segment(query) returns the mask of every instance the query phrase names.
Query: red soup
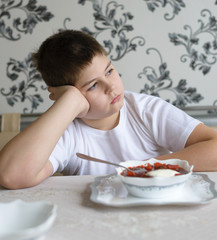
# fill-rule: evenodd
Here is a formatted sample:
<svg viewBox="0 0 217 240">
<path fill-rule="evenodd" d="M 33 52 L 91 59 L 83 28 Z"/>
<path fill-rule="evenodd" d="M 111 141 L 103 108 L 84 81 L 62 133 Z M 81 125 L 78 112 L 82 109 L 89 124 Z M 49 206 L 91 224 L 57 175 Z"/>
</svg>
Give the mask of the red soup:
<svg viewBox="0 0 217 240">
<path fill-rule="evenodd" d="M 158 162 L 157 162 L 153 164 L 153 165 L 149 163 L 142 165 L 132 167 L 128 167 L 128 169 L 133 170 L 139 169 L 143 169 L 145 170 L 139 173 L 136 173 L 131 171 L 123 170 L 121 173 L 121 175 L 125 176 L 134 177 L 139 177 L 148 178 L 153 177 L 146 174 L 148 173 L 148 172 L 157 170 L 162 169 L 167 169 L 174 170 L 178 172 L 175 176 L 180 175 L 186 174 L 188 172 L 182 168 L 178 165 L 167 164 Z"/>
</svg>

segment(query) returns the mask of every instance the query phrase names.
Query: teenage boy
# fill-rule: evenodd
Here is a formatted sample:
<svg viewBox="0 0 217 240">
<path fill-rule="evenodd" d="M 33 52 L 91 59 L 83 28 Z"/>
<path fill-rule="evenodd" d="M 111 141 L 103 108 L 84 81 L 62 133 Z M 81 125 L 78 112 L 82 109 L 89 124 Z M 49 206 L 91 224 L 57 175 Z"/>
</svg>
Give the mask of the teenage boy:
<svg viewBox="0 0 217 240">
<path fill-rule="evenodd" d="M 38 184 L 55 172 L 62 172 L 67 175 L 77 175 L 92 174 L 96 175 L 107 174 L 114 172 L 114 167 L 107 165 L 83 160 L 75 156 L 77 152 L 118 163 L 122 161 L 133 160 L 145 160 L 153 157 L 159 159 L 179 158 L 187 160 L 194 165 L 194 171 L 217 171 L 217 133 L 197 120 L 192 118 L 180 110 L 163 100 L 156 97 L 125 91 L 120 76 L 110 61 L 101 45 L 92 37 L 79 31 L 65 30 L 53 35 L 43 42 L 37 53 L 33 54 L 34 61 L 48 87 L 50 94 L 50 99 L 54 101 L 53 105 L 34 122 L 25 129 L 5 146 L 0 153 L 0 185 L 12 189 L 29 187 Z"/>
</svg>

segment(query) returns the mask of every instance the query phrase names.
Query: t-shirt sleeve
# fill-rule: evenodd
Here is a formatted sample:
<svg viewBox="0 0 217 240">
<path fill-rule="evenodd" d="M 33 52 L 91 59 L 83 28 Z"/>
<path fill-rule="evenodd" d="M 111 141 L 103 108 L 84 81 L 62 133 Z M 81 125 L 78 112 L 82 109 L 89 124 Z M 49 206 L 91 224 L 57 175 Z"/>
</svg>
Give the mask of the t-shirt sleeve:
<svg viewBox="0 0 217 240">
<path fill-rule="evenodd" d="M 50 161 L 53 167 L 53 173 L 58 172 L 62 172 L 66 165 L 68 164 L 70 152 L 71 146 L 70 148 L 71 142 L 70 134 L 67 128 L 65 131 L 58 141 L 49 158 Z"/>
<path fill-rule="evenodd" d="M 156 144 L 169 150 L 173 152 L 177 151 L 184 148 L 187 140 L 190 135 L 196 126 L 201 123 L 199 120 L 193 118 L 181 110 L 171 104 L 167 102 L 162 99 L 156 97 L 152 97 L 148 105 L 147 109 L 144 109 L 144 120 L 149 127 L 152 133 L 155 140 Z"/>
</svg>

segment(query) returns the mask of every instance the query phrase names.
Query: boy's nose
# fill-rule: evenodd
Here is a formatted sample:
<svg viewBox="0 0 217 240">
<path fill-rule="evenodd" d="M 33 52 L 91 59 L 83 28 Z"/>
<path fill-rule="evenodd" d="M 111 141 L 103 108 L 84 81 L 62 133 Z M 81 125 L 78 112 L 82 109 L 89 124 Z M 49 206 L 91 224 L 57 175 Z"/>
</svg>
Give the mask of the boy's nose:
<svg viewBox="0 0 217 240">
<path fill-rule="evenodd" d="M 114 92 L 115 87 L 113 83 L 109 83 L 111 84 L 107 84 L 105 91 L 106 94 L 108 94 L 112 92 L 113 90 Z"/>
</svg>

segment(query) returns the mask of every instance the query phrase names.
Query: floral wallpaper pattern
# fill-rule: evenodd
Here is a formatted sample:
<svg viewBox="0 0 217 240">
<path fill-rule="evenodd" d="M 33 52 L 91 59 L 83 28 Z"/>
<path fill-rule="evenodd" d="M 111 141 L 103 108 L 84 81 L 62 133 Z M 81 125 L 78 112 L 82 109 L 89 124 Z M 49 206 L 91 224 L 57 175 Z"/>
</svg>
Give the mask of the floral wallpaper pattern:
<svg viewBox="0 0 217 240">
<path fill-rule="evenodd" d="M 98 35 L 106 31 L 109 32 L 110 40 L 104 40 L 103 43 L 104 47 L 107 51 L 110 56 L 111 60 L 117 61 L 124 57 L 124 55 L 131 51 L 136 51 L 138 45 L 142 47 L 145 43 L 145 39 L 141 36 L 136 36 L 131 39 L 128 38 L 127 35 L 128 32 L 133 31 L 133 27 L 130 23 L 134 16 L 129 12 L 121 12 L 120 17 L 118 14 L 118 9 L 124 10 L 125 6 L 114 1 L 108 1 L 105 7 L 105 10 L 102 9 L 103 2 L 100 4 L 94 0 L 93 1 L 93 6 L 94 14 L 93 12 L 94 20 L 94 26 L 96 31 L 91 31 L 86 27 L 81 28 L 81 30 L 93 36 L 97 39 Z M 80 1 L 80 4 L 84 5 L 87 1 Z M 117 38 L 117 43 L 115 47 L 113 41 Z M 115 52 L 116 53 L 112 53 L 114 48 Z"/>
<path fill-rule="evenodd" d="M 164 14 L 164 19 L 167 20 L 171 20 L 183 9 L 180 9 L 185 7 L 185 5 L 184 1 L 180 0 L 144 0 L 146 3 L 149 10 L 153 12 L 157 9 L 155 8 L 160 8 L 158 7 L 165 8 L 169 7 L 171 8 L 169 14 L 168 12 Z"/>
<path fill-rule="evenodd" d="M 16 41 L 21 39 L 22 34 L 32 34 L 34 29 L 38 23 L 44 21 L 48 21 L 53 17 L 54 17 L 52 13 L 48 12 L 46 6 L 37 5 L 37 0 L 30 0 L 26 3 L 25 1 L 21 0 L 17 1 L 13 0 L 1 0 L 0 11 L 0 37 L 4 37 L 8 40 Z M 19 12 L 25 13 L 23 19 L 19 16 L 23 16 L 21 14 L 17 16 L 13 14 L 14 11 L 19 14 Z M 13 19 L 12 24 L 14 25 L 10 26 L 8 19 Z"/>
<path fill-rule="evenodd" d="M 173 93 L 175 97 L 175 99 L 172 103 L 170 99 L 164 99 L 167 101 L 178 107 L 182 107 L 188 104 L 189 103 L 197 103 L 204 98 L 200 95 L 202 94 L 197 93 L 196 88 L 188 87 L 187 88 L 187 83 L 186 79 L 180 79 L 176 87 L 173 87 L 173 82 L 170 76 L 170 72 L 167 68 L 167 64 L 163 61 L 162 57 L 157 49 L 153 49 L 149 48 L 151 49 L 147 49 L 147 54 L 151 54 L 151 51 L 155 51 L 158 55 L 160 59 L 160 64 L 158 69 L 159 73 L 160 74 L 157 74 L 155 69 L 151 66 L 146 66 L 141 73 L 140 72 L 137 77 L 142 78 L 144 75 L 146 78 L 150 83 L 146 83 L 144 87 L 140 92 L 155 96 L 160 97 L 160 92 L 163 91 L 169 91 Z"/>
<path fill-rule="evenodd" d="M 212 14 L 209 10 L 206 9 L 201 11 L 201 16 L 207 18 L 206 22 L 200 19 L 198 21 L 200 24 L 199 28 L 195 31 L 192 30 L 191 26 L 187 25 L 184 26 L 184 29 L 189 31 L 188 36 L 180 33 L 169 33 L 169 37 L 171 42 L 176 46 L 181 45 L 185 46 L 186 53 L 181 56 L 181 61 L 185 63 L 189 57 L 190 61 L 189 66 L 194 70 L 196 69 L 201 70 L 204 75 L 208 73 L 213 65 L 216 63 L 217 57 L 217 19 Z M 209 34 L 210 39 L 206 38 L 202 46 L 197 51 L 195 48 L 201 41 L 201 36 L 205 33 Z"/>
<path fill-rule="evenodd" d="M 46 90 L 45 84 L 44 84 L 40 74 L 32 65 L 31 53 L 29 54 L 25 60 L 21 62 L 14 59 L 10 59 L 7 65 L 7 77 L 13 82 L 17 83 L 12 85 L 7 91 L 5 88 L 1 88 L 1 94 L 6 98 L 8 105 L 13 107 L 17 102 L 28 102 L 32 105 L 27 107 L 25 105 L 23 108 L 23 113 L 32 113 L 40 104 L 44 102 L 40 94 L 39 90 Z M 30 88 L 34 90 L 33 94 L 29 93 Z"/>
<path fill-rule="evenodd" d="M 189 1 L 185 0 L 87 0 L 62 1 L 52 0 L 0 0 L 0 62 L 1 76 L 0 89 L 1 113 L 10 112 L 33 113 L 40 113 L 44 111 L 52 104 L 48 97 L 46 87 L 40 75 L 32 65 L 31 54 L 47 37 L 60 29 L 79 29 L 95 37 L 104 47 L 122 77 L 126 89 L 160 97 L 178 107 L 208 105 L 217 105 L 217 96 L 215 92 L 217 84 L 216 78 L 217 74 L 217 0 L 193 0 Z"/>
</svg>

